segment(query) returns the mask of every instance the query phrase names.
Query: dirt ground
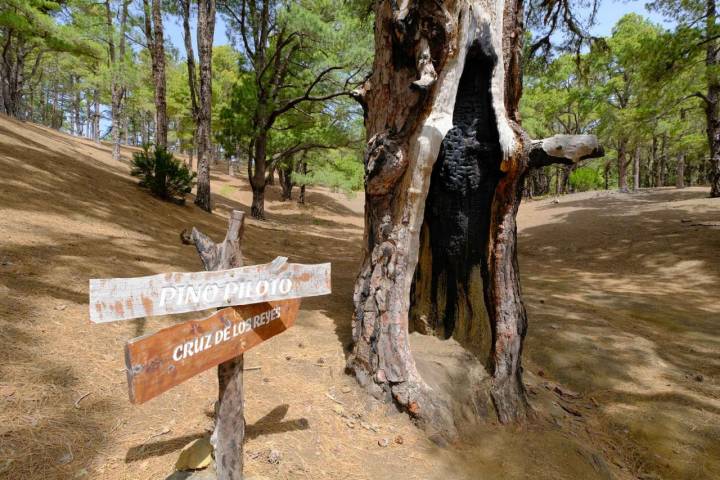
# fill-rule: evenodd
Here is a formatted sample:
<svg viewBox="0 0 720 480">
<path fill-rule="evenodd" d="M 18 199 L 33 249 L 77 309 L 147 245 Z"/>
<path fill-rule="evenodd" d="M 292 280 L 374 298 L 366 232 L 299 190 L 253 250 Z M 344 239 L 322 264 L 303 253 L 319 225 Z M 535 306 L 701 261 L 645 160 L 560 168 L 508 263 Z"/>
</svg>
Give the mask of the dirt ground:
<svg viewBox="0 0 720 480">
<path fill-rule="evenodd" d="M 720 479 L 720 200 L 708 200 L 706 188 L 645 190 L 634 194 L 589 193 L 523 203 L 519 216 L 522 283 L 530 321 L 524 359 L 535 419 L 523 427 L 487 424 L 474 440 L 439 447 L 403 415 L 367 397 L 343 370 L 350 331 L 352 285 L 358 266 L 362 235 L 362 200 L 318 189 L 309 192 L 307 206 L 280 202 L 277 190 L 268 193 L 268 222 L 248 221 L 243 248 L 248 263 L 262 263 L 284 254 L 296 262 L 333 262 L 333 295 L 304 300 L 296 327 L 246 354 L 246 473 L 254 479 L 374 479 L 401 476 L 406 479 Z M 181 207 L 160 202 L 138 188 L 126 165 L 112 162 L 108 146 L 76 139 L 50 130 L 0 117 L 0 352 L 0 479 L 164 479 L 172 473 L 180 448 L 210 430 L 212 405 L 217 395 L 215 371 L 208 371 L 139 407 L 128 403 L 123 354 L 124 341 L 193 316 L 186 315 L 93 325 L 88 322 L 88 279 L 200 270 L 194 248 L 180 244 L 179 231 L 193 225 L 219 240 L 223 237 L 229 209 L 247 210 L 251 196 L 246 181 L 214 172 L 215 214 L 208 215 L 189 204 Z"/>
</svg>

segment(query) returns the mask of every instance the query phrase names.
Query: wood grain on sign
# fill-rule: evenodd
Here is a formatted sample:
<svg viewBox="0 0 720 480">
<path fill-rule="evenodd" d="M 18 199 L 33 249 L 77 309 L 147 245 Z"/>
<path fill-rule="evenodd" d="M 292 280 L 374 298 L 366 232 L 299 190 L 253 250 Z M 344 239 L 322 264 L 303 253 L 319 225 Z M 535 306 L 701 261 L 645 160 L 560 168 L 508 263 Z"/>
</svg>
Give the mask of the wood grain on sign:
<svg viewBox="0 0 720 480">
<path fill-rule="evenodd" d="M 224 270 L 187 273 L 170 273 L 136 278 L 90 279 L 89 315 L 92 322 L 99 323 L 150 316 L 182 313 L 220 307 L 243 305 L 272 301 L 321 295 L 331 293 L 331 268 L 329 263 L 313 265 L 307 265 L 287 263 L 287 257 L 278 257 L 272 263 Z"/>
<path fill-rule="evenodd" d="M 286 330 L 294 324 L 300 305 L 300 300 L 274 301 L 223 309 L 203 320 L 190 321 L 169 327 L 152 334 L 127 341 L 125 354 L 130 401 L 137 404 L 143 403 L 192 377 L 239 355 L 268 339 Z"/>
</svg>

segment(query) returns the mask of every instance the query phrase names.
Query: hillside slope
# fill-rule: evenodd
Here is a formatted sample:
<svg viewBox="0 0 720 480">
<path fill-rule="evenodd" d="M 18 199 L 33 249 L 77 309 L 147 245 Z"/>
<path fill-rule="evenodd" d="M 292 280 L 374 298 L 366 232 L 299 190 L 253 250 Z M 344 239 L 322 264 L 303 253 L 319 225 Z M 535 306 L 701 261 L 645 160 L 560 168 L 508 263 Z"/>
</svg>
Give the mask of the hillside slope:
<svg viewBox="0 0 720 480">
<path fill-rule="evenodd" d="M 281 202 L 275 189 L 268 194 L 268 222 L 248 220 L 243 247 L 248 263 L 262 263 L 282 254 L 297 262 L 333 262 L 333 295 L 304 300 L 297 326 L 246 355 L 246 381 L 247 437 L 245 470 L 256 478 L 319 479 L 373 479 L 401 475 L 408 479 L 502 479 L 705 478 L 720 478 L 720 379 L 718 322 L 720 318 L 719 230 L 691 224 L 718 221 L 718 206 L 699 189 L 666 190 L 630 195 L 587 194 L 565 197 L 559 205 L 540 200 L 521 208 L 521 268 L 531 324 L 526 351 L 527 381 L 539 418 L 524 428 L 489 425 L 474 442 L 443 447 L 435 445 L 404 416 L 366 396 L 344 372 L 345 348 L 350 341 L 351 295 L 362 242 L 362 200 L 314 188 L 305 207 Z M 87 319 L 87 279 L 201 269 L 194 248 L 180 244 L 179 232 L 192 225 L 221 240 L 230 208 L 247 211 L 251 194 L 245 181 L 213 172 L 216 212 L 210 216 L 191 205 L 177 206 L 156 200 L 137 186 L 125 163 L 112 162 L 109 147 L 0 116 L 0 163 L 3 173 L 0 208 L 0 479 L 161 479 L 171 474 L 180 448 L 209 431 L 217 389 L 214 371 L 209 371 L 138 407 L 128 403 L 123 354 L 124 342 L 194 315 L 162 317 L 92 326 Z M 557 380 L 579 392 L 579 397 L 553 393 Z M 267 462 L 270 449 L 280 453 L 280 463 Z M 387 448 L 377 443 L 389 438 Z"/>
</svg>

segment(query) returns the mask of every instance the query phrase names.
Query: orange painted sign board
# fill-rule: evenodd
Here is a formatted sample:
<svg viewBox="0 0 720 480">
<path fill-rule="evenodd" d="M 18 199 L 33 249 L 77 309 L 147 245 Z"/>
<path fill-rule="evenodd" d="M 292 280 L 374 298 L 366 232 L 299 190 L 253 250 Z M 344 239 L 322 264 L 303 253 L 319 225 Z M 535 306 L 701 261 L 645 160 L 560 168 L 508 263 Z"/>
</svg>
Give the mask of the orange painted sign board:
<svg viewBox="0 0 720 480">
<path fill-rule="evenodd" d="M 225 308 L 202 320 L 194 320 L 171 326 L 152 334 L 130 340 L 126 343 L 125 354 L 130 401 L 136 404 L 143 403 L 196 375 L 242 354 L 266 340 L 288 329 L 294 324 L 300 305 L 300 299 L 291 299 Z"/>
</svg>

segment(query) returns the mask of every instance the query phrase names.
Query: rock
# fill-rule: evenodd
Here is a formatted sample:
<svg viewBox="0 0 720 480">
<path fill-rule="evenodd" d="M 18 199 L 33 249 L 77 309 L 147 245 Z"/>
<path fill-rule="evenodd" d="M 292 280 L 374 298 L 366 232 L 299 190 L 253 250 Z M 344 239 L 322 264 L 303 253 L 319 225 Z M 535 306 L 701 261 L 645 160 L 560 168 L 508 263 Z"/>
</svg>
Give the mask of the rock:
<svg viewBox="0 0 720 480">
<path fill-rule="evenodd" d="M 190 471 L 174 472 L 173 474 L 166 478 L 166 480 L 217 480 L 217 476 L 215 471 L 211 469 L 205 469 L 207 470 L 194 471 Z M 246 480 L 249 480 L 255 477 L 246 477 Z"/>
<path fill-rule="evenodd" d="M 537 372 L 537 375 L 544 378 L 545 374 L 543 370 L 542 369 Z"/>
<path fill-rule="evenodd" d="M 207 437 L 202 437 L 191 442 L 183 448 L 176 463 L 176 470 L 181 471 L 202 469 L 208 467 L 212 461 L 212 455 L 213 449 Z"/>
<path fill-rule="evenodd" d="M 350 393 L 351 389 L 351 388 L 346 386 L 341 389 L 342 394 L 343 393 Z"/>
<path fill-rule="evenodd" d="M 335 404 L 334 406 L 333 404 L 333 409 L 336 414 L 343 416 L 344 414 L 344 409 L 341 405 Z"/>
<path fill-rule="evenodd" d="M 74 476 L 74 478 L 82 478 L 87 477 L 88 473 L 88 471 L 84 468 L 83 468 L 76 472 L 76 473 Z"/>
<path fill-rule="evenodd" d="M 346 419 L 346 424 L 348 427 L 349 428 L 353 429 L 355 426 L 355 421 L 348 419 L 347 421 Z"/>
<path fill-rule="evenodd" d="M 281 459 L 281 454 L 278 450 L 272 449 L 271 449 L 268 455 L 267 459 L 268 463 L 275 465 L 279 464 Z"/>
<path fill-rule="evenodd" d="M 404 440 L 402 436 L 401 435 L 397 435 L 394 440 L 396 444 L 401 445 L 404 443 Z"/>
<path fill-rule="evenodd" d="M 318 364 L 323 364 L 325 363 L 325 359 L 322 357 L 320 357 L 317 361 Z"/>
<path fill-rule="evenodd" d="M 386 438 L 380 438 L 382 439 L 378 440 L 378 445 L 381 447 L 388 447 L 389 443 L 389 440 Z"/>
<path fill-rule="evenodd" d="M 289 361 L 293 358 L 289 355 L 288 355 L 284 358 L 288 361 Z"/>
<path fill-rule="evenodd" d="M 305 343 L 299 342 L 297 346 L 300 348 L 304 348 L 304 344 Z"/>
<path fill-rule="evenodd" d="M 702 374 L 698 374 L 693 378 L 698 382 L 703 382 L 704 378 Z"/>
<path fill-rule="evenodd" d="M 67 305 L 63 304 L 55 306 L 55 309 L 61 311 L 65 310 L 67 307 Z"/>
</svg>

